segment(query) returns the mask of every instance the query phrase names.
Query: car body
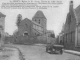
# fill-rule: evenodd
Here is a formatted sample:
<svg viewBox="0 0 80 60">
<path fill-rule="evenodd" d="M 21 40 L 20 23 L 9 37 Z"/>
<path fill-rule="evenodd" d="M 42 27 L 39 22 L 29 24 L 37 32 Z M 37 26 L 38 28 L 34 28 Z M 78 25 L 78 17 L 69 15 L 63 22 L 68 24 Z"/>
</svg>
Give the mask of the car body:
<svg viewBox="0 0 80 60">
<path fill-rule="evenodd" d="M 63 47 L 65 46 L 61 45 L 55 45 L 47 44 L 46 48 L 46 52 L 54 53 L 58 53 L 62 54 L 63 52 Z"/>
</svg>

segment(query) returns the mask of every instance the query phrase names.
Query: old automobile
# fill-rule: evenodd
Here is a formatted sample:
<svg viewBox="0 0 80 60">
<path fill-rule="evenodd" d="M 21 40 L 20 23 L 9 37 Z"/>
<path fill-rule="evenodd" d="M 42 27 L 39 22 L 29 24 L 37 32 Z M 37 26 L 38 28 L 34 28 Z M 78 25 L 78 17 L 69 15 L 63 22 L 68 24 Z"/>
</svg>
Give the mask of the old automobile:
<svg viewBox="0 0 80 60">
<path fill-rule="evenodd" d="M 47 44 L 46 48 L 46 52 L 53 53 L 58 53 L 62 54 L 63 52 L 63 45 L 53 45 L 49 43 L 50 44 Z"/>
</svg>

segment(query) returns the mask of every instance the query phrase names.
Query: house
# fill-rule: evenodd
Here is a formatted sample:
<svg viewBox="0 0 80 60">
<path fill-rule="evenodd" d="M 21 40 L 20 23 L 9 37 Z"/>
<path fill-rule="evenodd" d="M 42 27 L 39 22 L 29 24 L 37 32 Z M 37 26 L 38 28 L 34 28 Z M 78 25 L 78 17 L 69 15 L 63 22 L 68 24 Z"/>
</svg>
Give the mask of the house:
<svg viewBox="0 0 80 60">
<path fill-rule="evenodd" d="M 5 19 L 6 15 L 4 15 L 4 14 L 0 12 L 0 44 L 2 44 L 4 42 L 2 41 L 5 35 L 4 36 L 5 24 Z"/>
<path fill-rule="evenodd" d="M 1 29 L 4 30 L 5 28 L 5 19 L 6 15 L 5 15 L 0 12 L 0 31 Z"/>
<path fill-rule="evenodd" d="M 80 52 L 80 47 L 79 49 L 80 45 L 80 31 L 79 33 L 80 29 L 80 4 L 75 10 L 73 7 L 73 1 L 70 1 L 69 9 L 69 13 L 67 15 L 66 21 L 64 26 L 62 38 L 63 39 L 64 47 L 68 49 L 79 50 Z"/>
</svg>

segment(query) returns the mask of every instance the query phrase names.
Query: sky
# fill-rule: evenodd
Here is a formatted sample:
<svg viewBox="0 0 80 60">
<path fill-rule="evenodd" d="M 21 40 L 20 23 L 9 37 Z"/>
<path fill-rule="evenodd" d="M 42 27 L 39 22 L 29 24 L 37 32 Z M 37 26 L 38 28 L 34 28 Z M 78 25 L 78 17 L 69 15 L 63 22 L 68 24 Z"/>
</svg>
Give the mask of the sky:
<svg viewBox="0 0 80 60">
<path fill-rule="evenodd" d="M 60 4 L 59 7 L 54 8 L 56 7 L 52 8 L 44 9 L 2 9 L 0 8 L 0 12 L 1 12 L 6 15 L 5 20 L 5 32 L 8 32 L 11 36 L 13 33 L 17 28 L 16 24 L 17 16 L 18 14 L 22 14 L 22 18 L 24 19 L 25 18 L 33 19 L 32 18 L 37 11 L 38 10 L 42 10 L 44 14 L 47 19 L 47 30 L 53 30 L 56 36 L 60 33 L 62 29 L 63 23 L 65 23 L 67 14 L 69 10 L 69 4 L 70 0 L 59 0 L 57 1 L 62 1 L 63 4 Z M 79 4 L 80 6 L 80 0 L 73 0 L 74 4 L 74 10 Z M 2 2 L 8 2 L 11 0 L 0 0 L 0 7 L 2 5 Z M 52 1 L 56 1 L 58 0 L 54 0 Z"/>
</svg>

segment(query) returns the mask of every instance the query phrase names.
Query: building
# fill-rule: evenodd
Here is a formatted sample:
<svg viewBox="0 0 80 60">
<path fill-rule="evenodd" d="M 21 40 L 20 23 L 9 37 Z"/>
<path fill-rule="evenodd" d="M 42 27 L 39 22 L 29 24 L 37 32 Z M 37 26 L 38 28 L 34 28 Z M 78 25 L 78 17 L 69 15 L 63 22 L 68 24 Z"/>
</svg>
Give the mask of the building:
<svg viewBox="0 0 80 60">
<path fill-rule="evenodd" d="M 63 33 L 62 37 L 65 48 L 69 49 L 78 50 L 80 51 L 80 48 L 77 47 L 80 47 L 80 37 L 79 39 L 80 35 L 80 31 L 79 33 L 80 29 L 79 26 L 80 28 L 80 16 L 79 18 L 80 14 L 80 4 L 75 10 L 73 7 L 73 1 L 70 1 L 69 9 L 69 13 L 67 15 L 66 21 L 64 26 Z"/>
<path fill-rule="evenodd" d="M 39 36 L 42 35 L 43 35 L 44 29 L 41 25 L 33 21 L 30 21 L 33 23 L 32 26 L 33 33 L 38 36 L 39 34 Z"/>
<path fill-rule="evenodd" d="M 44 28 L 39 24 L 34 21 L 31 20 L 27 18 L 23 19 L 22 18 L 22 17 L 19 13 L 18 18 L 19 19 L 17 23 L 18 29 L 19 30 L 16 30 L 14 34 L 14 38 L 15 42 L 19 43 L 17 42 L 21 43 L 19 42 L 25 43 L 29 43 L 27 42 L 31 43 L 35 43 L 39 41 L 38 40 L 37 37 L 40 36 L 42 36 L 44 32 Z M 21 19 L 21 20 L 20 21 L 20 19 Z"/>
<path fill-rule="evenodd" d="M 43 27 L 44 33 L 46 33 L 47 27 L 47 21 L 46 17 L 45 17 L 43 12 L 39 10 L 38 10 L 33 17 L 32 20 L 33 21 L 39 24 Z"/>
<path fill-rule="evenodd" d="M 54 38 L 55 36 L 54 31 L 50 30 L 49 31 L 48 29 L 46 34 L 47 34 L 49 38 L 51 34 L 54 34 Z"/>
<path fill-rule="evenodd" d="M 0 12 L 0 28 L 1 32 L 3 30 L 5 30 L 5 19 L 6 15 L 5 15 Z"/>
<path fill-rule="evenodd" d="M 6 15 L 5 15 L 0 12 L 0 42 L 3 43 L 3 41 L 2 41 L 4 37 L 4 33 L 5 27 L 5 19 Z"/>
<path fill-rule="evenodd" d="M 31 19 L 26 18 L 25 19 L 21 21 L 18 29 L 19 35 L 23 34 L 23 35 L 27 34 L 31 36 L 34 35 L 32 36 L 36 35 L 40 35 L 43 34 L 43 27 L 39 24 L 35 22 L 30 20 Z"/>
<path fill-rule="evenodd" d="M 23 44 L 32 43 L 46 43 L 46 20 L 47 20 L 42 11 L 38 10 L 40 11 L 37 11 L 33 18 L 31 19 L 33 20 L 27 19 L 29 18 L 22 19 L 22 15 L 20 13 L 17 17 L 17 21 L 16 26 L 17 24 L 18 29 L 14 31 L 13 36 L 10 36 L 12 37 L 8 39 L 7 37 L 7 40 L 11 40 L 12 38 L 12 41 L 10 42 L 17 43 L 25 43 Z"/>
<path fill-rule="evenodd" d="M 63 44 L 64 45 L 63 41 L 64 43 L 64 35 L 63 37 L 64 33 L 65 24 L 63 24 L 62 29 L 58 36 L 57 37 L 57 43 L 59 44 Z"/>
<path fill-rule="evenodd" d="M 54 31 L 50 30 L 47 30 L 46 33 L 46 38 L 45 36 L 46 40 L 46 43 L 51 43 L 52 44 L 56 43 L 56 41 Z"/>
</svg>

